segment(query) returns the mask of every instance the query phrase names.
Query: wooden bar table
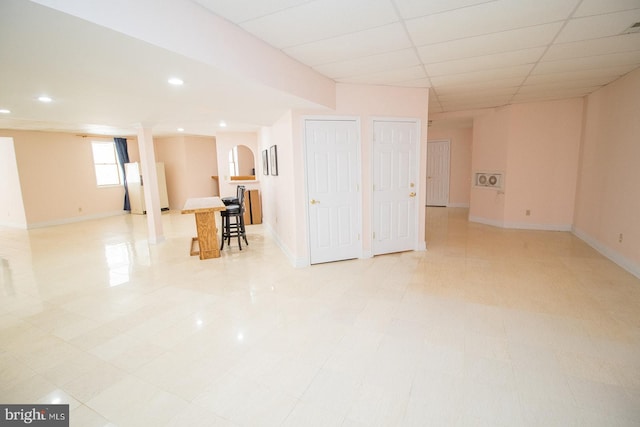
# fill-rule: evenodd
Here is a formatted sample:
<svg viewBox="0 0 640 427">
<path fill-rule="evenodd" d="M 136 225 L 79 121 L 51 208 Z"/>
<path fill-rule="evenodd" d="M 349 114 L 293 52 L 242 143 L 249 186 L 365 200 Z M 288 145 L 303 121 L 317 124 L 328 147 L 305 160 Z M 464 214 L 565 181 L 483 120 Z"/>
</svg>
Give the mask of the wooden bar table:
<svg viewBox="0 0 640 427">
<path fill-rule="evenodd" d="M 192 238 L 190 255 L 199 255 L 200 260 L 220 257 L 220 250 L 217 236 L 218 232 L 215 217 L 215 212 L 227 209 L 219 197 L 204 197 L 202 198 L 191 198 L 186 201 L 184 207 L 181 212 L 183 214 L 195 214 L 197 233 L 197 237 Z M 195 250 L 194 246 L 197 241 L 200 250 Z"/>
</svg>

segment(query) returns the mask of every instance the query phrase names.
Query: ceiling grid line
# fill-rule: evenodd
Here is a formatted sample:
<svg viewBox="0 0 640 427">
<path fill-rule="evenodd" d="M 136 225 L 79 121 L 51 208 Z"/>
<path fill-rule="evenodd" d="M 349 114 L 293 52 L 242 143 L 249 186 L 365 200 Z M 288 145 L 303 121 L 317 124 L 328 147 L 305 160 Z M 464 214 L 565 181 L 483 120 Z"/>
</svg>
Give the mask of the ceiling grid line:
<svg viewBox="0 0 640 427">
<path fill-rule="evenodd" d="M 569 22 L 573 17 L 576 12 L 580 7 L 584 0 L 579 0 L 578 2 L 569 16 L 564 22 L 561 27 L 557 32 L 550 43 L 546 47 L 544 51 L 540 56 L 533 66 L 529 72 L 524 78 L 521 84 L 519 85 L 507 104 L 507 105 L 513 103 L 514 98 L 518 95 L 523 86 L 534 71 L 537 66 L 547 53 L 551 47 L 560 35 Z"/>
<path fill-rule="evenodd" d="M 347 84 L 430 88 L 429 114 L 470 112 L 510 104 L 583 97 L 640 67 L 640 33 L 625 34 L 625 30 L 640 20 L 640 0 L 207 0 L 174 0 L 171 7 L 206 18 L 186 22 L 191 32 L 191 41 L 210 33 L 201 23 L 222 19 L 302 64 L 319 78 Z M 124 33 L 82 19 L 49 4 L 47 0 L 1 0 L 0 5 L 0 50 L 8 59 L 9 66 L 0 68 L 0 128 L 121 134 L 142 119 L 159 124 L 153 129 L 160 134 L 174 134 L 179 127 L 194 135 L 215 135 L 222 119 L 228 124 L 226 131 L 253 131 L 270 124 L 287 110 L 317 108 L 321 105 L 255 78 L 239 76 L 229 64 L 196 59 L 189 47 L 168 51 Z M 162 27 L 163 37 L 179 40 L 186 39 L 183 26 Z M 36 101 L 44 87 L 54 102 L 46 104 Z M 169 76 L 184 79 L 184 86 L 171 87 L 166 83 Z M 261 57 L 261 53 L 239 50 L 232 55 Z M 158 30 L 151 19 L 148 24 L 149 40 Z M 165 7 L 148 10 L 150 18 Z M 128 2 L 125 6 L 135 11 L 137 2 Z M 129 64 L 114 71 L 113 64 Z M 91 12 L 92 4 L 80 7 Z M 224 42 L 234 47 L 232 37 Z"/>
<path fill-rule="evenodd" d="M 411 42 L 411 47 L 414 53 L 420 62 L 420 65 L 429 83 L 430 97 L 431 100 L 431 93 L 435 94 L 435 102 L 442 108 L 438 95 L 436 91 L 432 89 L 431 79 L 423 61 L 421 59 L 415 43 L 408 30 L 397 5 L 396 0 L 390 0 L 391 3 L 401 21 L 404 31 L 407 37 Z"/>
</svg>

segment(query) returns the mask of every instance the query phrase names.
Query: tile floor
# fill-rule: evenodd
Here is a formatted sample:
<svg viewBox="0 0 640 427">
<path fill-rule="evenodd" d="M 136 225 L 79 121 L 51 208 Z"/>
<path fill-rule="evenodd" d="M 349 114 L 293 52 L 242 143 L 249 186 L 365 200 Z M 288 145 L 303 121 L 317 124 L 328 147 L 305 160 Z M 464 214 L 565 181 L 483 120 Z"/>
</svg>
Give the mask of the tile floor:
<svg viewBox="0 0 640 427">
<path fill-rule="evenodd" d="M 72 426 L 547 426 L 640 426 L 640 282 L 569 233 L 505 230 L 467 222 L 465 209 L 428 209 L 428 250 L 293 269 L 260 225 L 250 226 L 248 250 L 225 249 L 221 259 L 201 261 L 187 253 L 195 227 L 192 215 L 163 214 L 166 243 L 147 245 L 145 217 L 128 215 L 28 231 L 0 227 L 0 403 L 70 403 Z"/>
</svg>

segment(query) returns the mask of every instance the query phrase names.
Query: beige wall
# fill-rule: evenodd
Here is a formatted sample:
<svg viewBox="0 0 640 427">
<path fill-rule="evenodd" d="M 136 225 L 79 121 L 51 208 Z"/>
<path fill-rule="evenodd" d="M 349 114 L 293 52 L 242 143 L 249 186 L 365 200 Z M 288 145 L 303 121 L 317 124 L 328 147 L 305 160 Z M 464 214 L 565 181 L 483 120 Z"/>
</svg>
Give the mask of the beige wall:
<svg viewBox="0 0 640 427">
<path fill-rule="evenodd" d="M 228 163 L 229 153 L 235 145 L 245 145 L 252 151 L 254 158 L 254 162 L 257 172 L 259 168 L 258 163 L 260 158 L 258 147 L 258 132 L 222 132 L 216 134 L 216 146 L 219 181 L 220 195 L 224 197 L 236 195 L 236 188 L 239 182 L 231 182 L 229 176 L 229 167 Z M 248 189 L 260 189 L 260 184 L 258 180 L 255 182 L 245 182 L 241 183 Z M 256 178 L 260 179 L 259 173 Z"/>
<path fill-rule="evenodd" d="M 479 172 L 498 172 L 505 173 L 507 168 L 508 132 L 508 124 L 510 120 L 510 110 L 506 108 L 500 108 L 478 117 L 474 120 L 472 160 L 472 173 Z M 494 189 L 478 188 L 472 186 L 470 192 L 470 207 L 469 216 L 470 220 L 501 226 L 504 220 L 504 206 L 505 200 L 503 192 Z"/>
<path fill-rule="evenodd" d="M 165 177 L 170 209 L 182 209 L 187 198 L 186 187 L 187 176 L 186 153 L 184 141 L 184 136 L 177 136 L 173 137 L 158 137 L 154 138 L 154 148 L 157 161 L 164 163 L 165 171 Z"/>
<path fill-rule="evenodd" d="M 0 200 L 3 206 L 11 206 L 6 212 L 0 211 L 0 224 L 29 228 L 58 224 L 124 213 L 123 206 L 124 191 L 122 186 L 100 188 L 96 185 L 91 146 L 91 140 L 101 140 L 112 141 L 112 138 L 96 137 L 84 137 L 68 133 L 0 130 L 1 170 Z M 170 209 L 181 209 L 187 198 L 217 195 L 217 186 L 210 176 L 217 175 L 217 161 L 214 137 L 180 136 L 154 139 L 157 161 L 165 163 L 167 187 Z M 135 136 L 127 139 L 129 157 L 131 162 L 141 161 Z M 17 174 L 11 178 L 11 163 L 17 166 Z"/>
<path fill-rule="evenodd" d="M 575 208 L 574 225 L 575 232 L 595 247 L 635 274 L 640 278 L 640 90 L 640 70 L 636 70 L 587 97 L 585 109 L 581 156 Z M 624 234 L 620 243 L 619 234 Z"/>
<path fill-rule="evenodd" d="M 570 230 L 573 216 L 581 131 L 583 100 L 578 99 L 510 105 L 480 116 L 474 120 L 474 128 L 472 172 L 500 172 L 504 174 L 504 186 L 503 190 L 471 187 L 470 220 L 510 228 L 523 228 L 553 230 Z"/>
<path fill-rule="evenodd" d="M 21 228 L 26 228 L 27 224 L 26 219 L 15 152 L 13 138 L 7 137 L 0 137 L 0 206 L 2 207 L 0 211 L 0 225 Z"/>
<path fill-rule="evenodd" d="M 1 131 L 1 135 L 13 138 L 22 191 L 26 221 L 28 228 L 57 224 L 77 220 L 123 213 L 124 190 L 122 186 L 98 188 L 96 184 L 91 145 L 91 141 L 100 138 L 88 138 L 66 133 L 53 133 L 30 131 Z"/>
<path fill-rule="evenodd" d="M 510 107 L 509 138 L 507 157 L 505 208 L 504 222 L 506 227 L 558 230 L 571 230 L 573 218 L 582 122 L 583 98 L 577 98 L 557 101 L 517 104 Z M 530 215 L 526 215 L 526 210 L 530 210 Z"/>
<path fill-rule="evenodd" d="M 450 174 L 449 197 L 449 206 L 456 207 L 469 207 L 470 202 L 471 180 L 471 159 L 472 151 L 473 131 L 473 127 L 462 127 L 458 128 L 452 127 L 429 127 L 429 141 L 446 140 L 450 140 Z"/>
<path fill-rule="evenodd" d="M 425 206 L 424 182 L 426 182 L 426 152 L 428 105 L 428 90 L 423 88 L 411 88 L 341 84 L 336 84 L 337 106 L 335 110 L 297 110 L 293 112 L 292 121 L 293 134 L 292 147 L 293 151 L 291 161 L 294 166 L 293 175 L 295 190 L 295 216 L 298 221 L 284 226 L 292 228 L 287 236 L 295 236 L 295 242 L 286 241 L 286 245 L 291 245 L 291 252 L 295 258 L 295 264 L 302 265 L 308 261 L 308 253 L 306 204 L 301 202 L 305 200 L 304 141 L 302 122 L 305 116 L 347 116 L 359 118 L 361 127 L 361 154 L 360 158 L 361 176 L 361 189 L 372 188 L 371 164 L 372 160 L 372 120 L 376 118 L 416 118 L 421 126 L 420 171 L 417 192 L 419 196 L 418 204 Z M 372 232 L 371 191 L 362 191 L 362 216 L 363 256 L 370 256 L 372 252 Z M 425 247 L 425 211 L 420 208 L 418 221 L 419 227 L 418 233 L 420 246 Z M 280 192 L 278 197 L 289 198 L 291 195 Z"/>
<path fill-rule="evenodd" d="M 218 169 L 215 137 L 181 136 L 163 137 L 154 138 L 154 145 L 157 161 L 164 163 L 170 209 L 182 209 L 187 198 L 200 197 L 207 197 L 218 195 L 218 184 L 210 177 L 218 175 Z"/>
</svg>

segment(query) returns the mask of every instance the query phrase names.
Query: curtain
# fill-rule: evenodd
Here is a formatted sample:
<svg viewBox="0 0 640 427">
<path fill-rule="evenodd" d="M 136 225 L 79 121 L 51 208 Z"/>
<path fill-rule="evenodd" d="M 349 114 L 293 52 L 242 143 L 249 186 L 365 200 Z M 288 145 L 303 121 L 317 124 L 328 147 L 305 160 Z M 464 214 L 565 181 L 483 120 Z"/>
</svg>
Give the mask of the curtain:
<svg viewBox="0 0 640 427">
<path fill-rule="evenodd" d="M 127 211 L 131 210 L 127 183 L 126 179 L 125 168 L 124 164 L 129 163 L 129 159 L 127 147 L 127 142 L 126 138 L 114 138 L 114 141 L 119 163 L 123 178 L 123 182 L 125 191 L 124 201 L 124 205 L 123 209 Z"/>
</svg>

